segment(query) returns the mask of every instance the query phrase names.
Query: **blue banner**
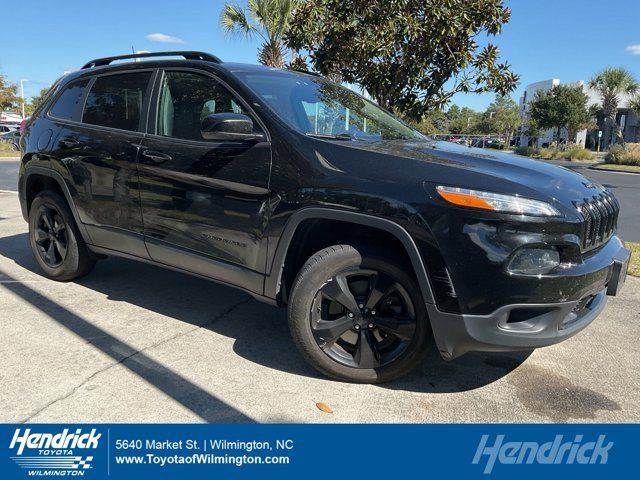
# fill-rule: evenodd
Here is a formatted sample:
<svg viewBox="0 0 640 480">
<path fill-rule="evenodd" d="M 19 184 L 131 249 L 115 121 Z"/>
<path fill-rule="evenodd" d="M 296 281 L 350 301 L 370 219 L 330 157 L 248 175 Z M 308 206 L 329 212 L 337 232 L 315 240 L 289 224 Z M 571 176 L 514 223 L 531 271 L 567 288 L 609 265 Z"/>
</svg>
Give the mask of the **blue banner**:
<svg viewBox="0 0 640 480">
<path fill-rule="evenodd" d="M 76 425 L 38 424 L 0 425 L 0 479 L 78 477 L 93 479 L 143 479 L 210 478 L 220 479 L 287 478 L 321 479 L 334 478 L 395 478 L 406 473 L 421 478 L 445 477 L 452 478 L 542 478 L 602 478 L 615 475 L 625 476 L 636 469 L 636 437 L 640 431 L 639 425 L 288 425 L 214 425 L 84 424 Z"/>
</svg>

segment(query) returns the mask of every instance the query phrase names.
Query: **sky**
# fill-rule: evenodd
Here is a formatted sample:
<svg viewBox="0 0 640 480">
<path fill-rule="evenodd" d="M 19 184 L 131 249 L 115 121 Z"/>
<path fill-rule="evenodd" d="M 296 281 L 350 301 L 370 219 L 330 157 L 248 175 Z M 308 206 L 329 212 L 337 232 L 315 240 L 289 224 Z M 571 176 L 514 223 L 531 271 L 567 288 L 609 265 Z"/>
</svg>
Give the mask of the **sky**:
<svg viewBox="0 0 640 480">
<path fill-rule="evenodd" d="M 51 84 L 66 71 L 78 69 L 91 58 L 128 53 L 133 49 L 154 51 L 186 49 L 208 51 L 227 61 L 257 63 L 257 43 L 225 36 L 219 27 L 218 19 L 224 0 L 106 0 L 98 1 L 76 0 L 20 0 L 18 9 L 21 16 L 5 22 L 0 29 L 0 70 L 15 84 L 24 79 L 25 96 L 30 97 Z M 505 0 L 512 11 L 512 17 L 499 36 L 490 38 L 501 50 L 501 59 L 511 63 L 513 71 L 521 75 L 520 85 L 512 95 L 516 102 L 527 84 L 556 77 L 563 82 L 587 80 L 603 67 L 616 66 L 627 68 L 640 80 L 640 0 Z M 455 95 L 454 103 L 483 111 L 493 99 L 493 94 L 481 95 Z"/>
</svg>

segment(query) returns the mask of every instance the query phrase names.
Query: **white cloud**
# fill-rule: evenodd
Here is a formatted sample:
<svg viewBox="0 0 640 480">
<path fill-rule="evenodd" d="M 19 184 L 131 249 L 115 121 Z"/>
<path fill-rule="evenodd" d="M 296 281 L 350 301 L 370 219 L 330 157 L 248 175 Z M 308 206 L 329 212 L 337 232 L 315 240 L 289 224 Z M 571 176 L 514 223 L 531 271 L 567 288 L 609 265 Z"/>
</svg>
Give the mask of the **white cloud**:
<svg viewBox="0 0 640 480">
<path fill-rule="evenodd" d="M 636 44 L 634 45 L 630 45 L 626 47 L 626 51 L 634 55 L 640 55 L 640 44 Z"/>
<path fill-rule="evenodd" d="M 178 44 L 184 44 L 188 42 L 180 38 L 160 33 L 151 33 L 146 36 L 146 39 L 153 42 L 165 43 Z"/>
</svg>

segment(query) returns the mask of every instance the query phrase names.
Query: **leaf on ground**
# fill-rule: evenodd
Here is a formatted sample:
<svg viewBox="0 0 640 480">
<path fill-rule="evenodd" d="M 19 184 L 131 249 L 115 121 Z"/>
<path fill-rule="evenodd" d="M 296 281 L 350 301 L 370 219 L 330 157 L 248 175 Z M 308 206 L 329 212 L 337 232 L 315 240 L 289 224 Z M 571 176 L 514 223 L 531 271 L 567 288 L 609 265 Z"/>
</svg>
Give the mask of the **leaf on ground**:
<svg viewBox="0 0 640 480">
<path fill-rule="evenodd" d="M 321 402 L 317 402 L 316 405 L 316 407 L 320 410 L 325 413 L 329 413 L 329 414 L 333 413 L 333 410 L 325 403 Z"/>
</svg>

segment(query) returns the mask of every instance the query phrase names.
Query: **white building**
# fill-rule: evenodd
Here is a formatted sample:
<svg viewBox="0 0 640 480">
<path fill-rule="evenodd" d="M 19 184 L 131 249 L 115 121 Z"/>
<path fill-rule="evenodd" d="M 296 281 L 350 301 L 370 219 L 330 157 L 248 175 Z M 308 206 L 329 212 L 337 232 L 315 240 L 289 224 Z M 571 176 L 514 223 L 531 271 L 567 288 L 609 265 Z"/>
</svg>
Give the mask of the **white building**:
<svg viewBox="0 0 640 480">
<path fill-rule="evenodd" d="M 519 102 L 520 112 L 525 126 L 529 118 L 529 105 L 538 91 L 547 91 L 560 84 L 560 79 L 551 79 L 530 84 L 526 86 L 525 91 Z M 540 147 L 550 145 L 555 139 L 555 130 L 551 129 L 545 130 L 539 137 L 532 138 L 527 134 L 526 129 L 522 128 L 520 134 L 519 145 L 525 146 L 528 145 Z M 579 131 L 574 141 L 584 147 L 587 134 L 587 130 Z M 585 92 L 587 90 L 583 81 L 570 82 L 568 86 L 581 87 Z M 560 137 L 561 141 L 568 141 L 568 132 L 564 128 L 560 133 Z M 599 103 L 597 99 L 595 103 Z"/>
<path fill-rule="evenodd" d="M 568 139 L 568 132 L 564 128 L 560 134 L 560 141 L 574 141 L 581 146 L 593 149 L 599 148 L 603 150 L 607 149 L 609 145 L 615 142 L 615 131 L 604 120 L 601 114 L 597 118 L 597 129 L 588 131 L 586 129 L 578 132 L 575 139 Z M 640 119 L 638 113 L 628 109 L 629 95 L 621 95 L 620 100 L 617 121 L 622 127 L 624 133 L 625 141 L 636 142 L 640 141 Z M 561 83 L 559 79 L 550 79 L 526 85 L 525 91 L 519 102 L 520 112 L 525 126 L 529 116 L 529 104 L 535 97 L 537 91 L 548 91 Z M 551 144 L 555 139 L 555 132 L 553 128 L 544 132 L 538 137 L 529 137 L 524 126 L 522 126 L 519 137 L 519 145 L 524 146 L 528 145 L 542 147 Z M 581 87 L 588 97 L 588 106 L 601 105 L 601 98 L 599 94 L 588 87 L 583 80 L 568 83 L 568 86 Z"/>
</svg>

